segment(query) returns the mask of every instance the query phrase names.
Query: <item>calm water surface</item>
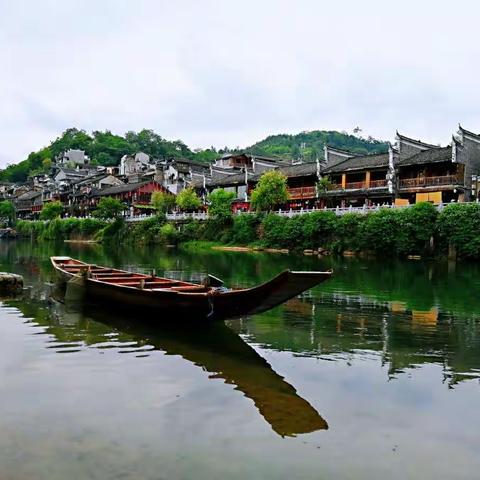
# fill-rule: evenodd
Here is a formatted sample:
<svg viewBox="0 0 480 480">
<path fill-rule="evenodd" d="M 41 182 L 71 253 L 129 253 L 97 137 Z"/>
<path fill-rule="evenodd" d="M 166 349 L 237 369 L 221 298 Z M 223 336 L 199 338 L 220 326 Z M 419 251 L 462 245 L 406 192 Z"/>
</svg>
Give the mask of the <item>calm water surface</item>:
<svg viewBox="0 0 480 480">
<path fill-rule="evenodd" d="M 0 308 L 0 479 L 9 479 L 349 479 L 475 479 L 480 471 L 480 344 L 479 265 L 409 262 L 385 263 L 354 259 L 340 260 L 229 252 L 188 253 L 158 249 L 106 249 L 97 245 L 56 245 L 5 241 L 0 244 L 0 270 L 21 273 L 29 287 L 24 299 L 3 301 Z M 152 269 L 176 278 L 199 280 L 208 272 L 223 278 L 229 285 L 253 285 L 285 269 L 335 269 L 335 279 L 268 313 L 208 327 L 155 328 L 138 317 L 113 313 L 107 304 L 103 309 L 86 305 L 54 285 L 49 255 L 68 254 L 92 262 L 146 272 Z"/>
</svg>

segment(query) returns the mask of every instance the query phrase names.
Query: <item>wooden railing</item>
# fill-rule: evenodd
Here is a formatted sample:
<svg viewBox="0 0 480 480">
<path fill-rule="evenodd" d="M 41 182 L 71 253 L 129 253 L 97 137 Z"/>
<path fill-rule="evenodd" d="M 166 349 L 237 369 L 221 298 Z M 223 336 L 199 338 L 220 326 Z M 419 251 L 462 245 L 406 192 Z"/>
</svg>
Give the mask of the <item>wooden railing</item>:
<svg viewBox="0 0 480 480">
<path fill-rule="evenodd" d="M 367 188 L 367 184 L 365 181 L 357 182 L 346 182 L 344 189 L 341 184 L 333 184 L 330 189 L 333 190 L 340 190 L 342 189 L 349 190 L 364 189 L 373 188 L 386 187 L 387 185 L 386 180 L 372 180 Z"/>
<path fill-rule="evenodd" d="M 347 190 L 352 189 L 365 189 L 366 187 L 366 182 L 362 181 L 364 182 L 347 182 L 345 186 L 346 191 Z"/>
<path fill-rule="evenodd" d="M 370 188 L 376 188 L 387 187 L 387 181 L 386 179 L 383 179 L 379 180 L 371 180 L 370 183 Z"/>
<path fill-rule="evenodd" d="M 400 188 L 407 188 L 426 187 L 448 185 L 452 185 L 460 183 L 458 176 L 454 175 L 446 175 L 444 176 L 420 177 L 414 178 L 400 179 L 399 184 Z"/>
<path fill-rule="evenodd" d="M 302 199 L 315 198 L 317 194 L 315 186 L 304 186 L 306 187 L 290 188 L 288 190 L 288 194 L 289 192 L 290 199 L 295 200 Z"/>
</svg>

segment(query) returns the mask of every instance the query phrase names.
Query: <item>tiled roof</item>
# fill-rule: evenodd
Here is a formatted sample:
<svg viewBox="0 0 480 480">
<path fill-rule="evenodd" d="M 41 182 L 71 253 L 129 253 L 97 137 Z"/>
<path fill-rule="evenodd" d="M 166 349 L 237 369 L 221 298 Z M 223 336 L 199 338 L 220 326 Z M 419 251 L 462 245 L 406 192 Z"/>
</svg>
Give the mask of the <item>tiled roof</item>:
<svg viewBox="0 0 480 480">
<path fill-rule="evenodd" d="M 79 185 L 91 183 L 98 181 L 102 179 L 110 176 L 112 174 L 106 173 L 104 173 L 106 172 L 94 175 L 89 175 L 88 177 L 82 178 L 80 180 L 73 182 L 75 185 Z"/>
<path fill-rule="evenodd" d="M 403 140 L 407 142 L 413 143 L 421 147 L 432 148 L 438 148 L 438 145 L 429 144 L 420 140 L 418 140 L 399 134 L 397 130 L 396 134 L 396 138 L 400 140 Z"/>
<path fill-rule="evenodd" d="M 100 190 L 96 190 L 93 194 L 93 196 L 105 196 L 134 191 L 140 187 L 150 183 L 150 180 L 148 181 L 134 183 L 130 183 L 106 188 Z"/>
<path fill-rule="evenodd" d="M 470 135 L 468 136 L 478 137 L 476 138 L 480 137 L 480 135 L 476 133 L 469 131 L 465 129 L 459 124 L 459 130 L 465 134 Z"/>
<path fill-rule="evenodd" d="M 440 148 L 438 147 L 422 151 L 414 155 L 404 159 L 397 161 L 396 165 L 400 166 L 422 164 L 434 163 L 443 162 L 447 162 L 452 160 L 452 147 L 450 146 Z"/>
<path fill-rule="evenodd" d="M 389 153 L 382 153 L 380 154 L 375 154 L 363 156 L 356 156 L 342 161 L 331 166 L 328 166 L 323 169 L 323 173 L 333 173 L 349 171 L 356 170 L 362 170 L 368 168 L 373 168 L 388 167 L 389 163 Z"/>
<path fill-rule="evenodd" d="M 226 159 L 234 157 L 239 157 L 244 156 L 249 158 L 253 158 L 256 160 L 283 165 L 287 165 L 291 164 L 291 160 L 289 160 L 279 157 L 269 157 L 248 152 L 241 152 L 239 153 L 230 153 L 222 155 L 221 159 Z"/>
<path fill-rule="evenodd" d="M 286 176 L 290 178 L 295 177 L 315 175 L 317 172 L 317 166 L 316 162 L 310 162 L 308 163 L 304 163 L 296 165 L 292 165 L 280 168 L 279 171 L 286 175 Z"/>
<path fill-rule="evenodd" d="M 42 195 L 42 192 L 40 191 L 29 191 L 17 197 L 17 200 L 30 200 Z"/>
</svg>

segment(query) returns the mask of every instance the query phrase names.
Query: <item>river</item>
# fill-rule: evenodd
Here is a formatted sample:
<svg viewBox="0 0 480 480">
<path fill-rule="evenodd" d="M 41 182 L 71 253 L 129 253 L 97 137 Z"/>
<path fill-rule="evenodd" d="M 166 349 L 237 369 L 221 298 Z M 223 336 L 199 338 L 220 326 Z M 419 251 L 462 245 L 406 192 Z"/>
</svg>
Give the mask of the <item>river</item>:
<svg viewBox="0 0 480 480">
<path fill-rule="evenodd" d="M 480 266 L 473 264 L 319 258 L 275 254 L 209 251 L 189 252 L 156 248 L 107 248 L 100 245 L 56 244 L 4 240 L 0 244 L 0 270 L 23 274 L 28 288 L 23 298 L 3 301 L 0 308 L 0 478 L 5 479 L 302 479 L 474 479 L 480 469 L 479 443 L 480 406 Z M 100 310 L 63 296 L 54 282 L 49 255 L 68 255 L 100 264 L 147 272 L 154 267 L 159 275 L 198 281 L 208 272 L 222 278 L 230 286 L 252 286 L 285 269 L 334 269 L 334 279 L 267 313 L 210 326 L 183 326 L 180 318 L 158 319 L 158 326 L 135 315 L 113 313 L 109 305 Z"/>
</svg>

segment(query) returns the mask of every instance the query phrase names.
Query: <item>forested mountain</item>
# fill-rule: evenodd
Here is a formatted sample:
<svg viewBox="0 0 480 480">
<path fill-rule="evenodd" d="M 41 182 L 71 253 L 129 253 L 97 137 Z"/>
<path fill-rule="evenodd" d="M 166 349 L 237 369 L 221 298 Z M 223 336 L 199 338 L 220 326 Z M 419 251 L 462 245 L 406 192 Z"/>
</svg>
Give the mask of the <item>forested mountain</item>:
<svg viewBox="0 0 480 480">
<path fill-rule="evenodd" d="M 324 155 L 323 148 L 325 144 L 333 147 L 350 151 L 355 153 L 362 154 L 385 152 L 388 148 L 388 144 L 370 137 L 364 138 L 336 131 L 317 131 L 302 132 L 295 135 L 282 134 L 276 135 L 272 135 L 246 149 L 247 151 L 260 155 L 296 159 L 301 158 L 305 160 L 315 160 L 317 157 L 323 159 Z"/>
<path fill-rule="evenodd" d="M 17 164 L 11 165 L 0 171 L 0 181 L 23 182 L 30 176 L 44 171 L 47 172 L 57 156 L 70 149 L 84 150 L 94 164 L 107 166 L 118 165 L 122 156 L 142 151 L 156 158 L 187 158 L 210 163 L 220 154 L 233 150 L 225 149 L 216 151 L 213 147 L 209 149 L 192 151 L 182 140 L 168 141 L 151 130 L 144 129 L 139 132 L 127 132 L 124 136 L 116 135 L 108 131 L 95 131 L 91 134 L 75 128 L 69 128 L 48 146 L 30 154 L 26 159 Z M 312 131 L 292 135 L 282 134 L 270 136 L 244 150 L 258 155 L 309 160 L 322 159 L 324 144 L 362 154 L 386 151 L 388 147 L 386 143 L 370 138 L 363 138 L 335 131 Z"/>
</svg>

